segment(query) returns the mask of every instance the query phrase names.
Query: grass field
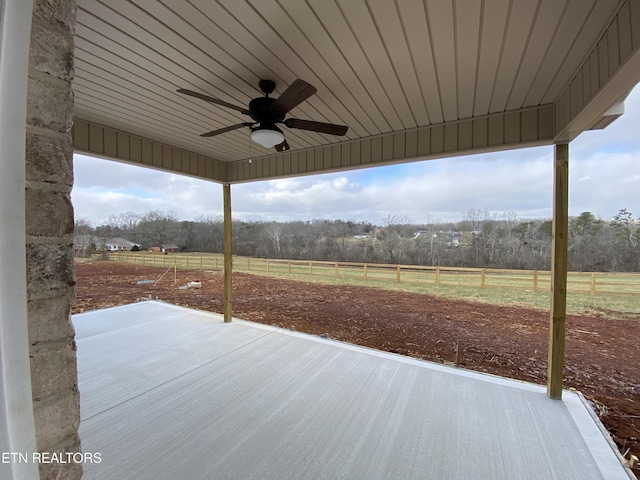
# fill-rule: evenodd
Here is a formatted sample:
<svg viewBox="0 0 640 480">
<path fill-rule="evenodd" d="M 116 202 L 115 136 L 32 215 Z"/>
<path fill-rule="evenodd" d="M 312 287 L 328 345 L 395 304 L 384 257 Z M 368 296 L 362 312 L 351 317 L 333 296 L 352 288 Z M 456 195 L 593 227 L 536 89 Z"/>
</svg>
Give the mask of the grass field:
<svg viewBox="0 0 640 480">
<path fill-rule="evenodd" d="M 433 294 L 443 297 L 501 305 L 512 305 L 548 311 L 550 303 L 550 273 L 545 271 L 533 271 L 382 265 L 369 265 L 331 262 L 278 260 L 243 257 L 234 257 L 234 271 L 320 283 L 364 286 L 384 289 Z M 568 278 L 567 312 L 571 314 L 587 313 L 616 318 L 640 318 L 640 274 L 570 272 Z M 111 254 L 111 258 L 143 265 L 173 267 L 180 269 L 221 269 L 223 265 L 222 254 L 177 254 L 163 255 L 143 253 L 129 254 Z"/>
</svg>

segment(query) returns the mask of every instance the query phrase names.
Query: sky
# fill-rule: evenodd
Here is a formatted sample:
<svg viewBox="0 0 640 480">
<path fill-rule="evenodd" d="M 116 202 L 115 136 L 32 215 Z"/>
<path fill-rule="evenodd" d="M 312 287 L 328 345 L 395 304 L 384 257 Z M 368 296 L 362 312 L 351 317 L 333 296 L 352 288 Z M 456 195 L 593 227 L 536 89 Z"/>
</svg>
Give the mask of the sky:
<svg viewBox="0 0 640 480">
<path fill-rule="evenodd" d="M 552 214 L 553 147 L 547 146 L 493 153 L 417 162 L 334 173 L 231 185 L 233 219 L 272 221 L 335 219 L 370 222 L 379 226 L 391 215 L 417 224 L 461 221 L 464 213 L 472 209 L 488 210 L 494 216 L 515 212 L 519 219 L 550 219 Z M 76 219 L 87 219 L 94 227 L 106 223 L 109 216 L 130 212 L 141 214 L 154 210 L 173 213 L 180 221 L 222 216 L 222 186 L 211 182 L 76 154 L 74 158 L 74 185 L 72 196 Z M 634 89 L 625 102 L 626 113 L 604 130 L 584 132 L 569 147 L 569 212 L 572 217 L 587 211 L 607 221 L 624 208 L 640 218 L 640 85 Z"/>
</svg>

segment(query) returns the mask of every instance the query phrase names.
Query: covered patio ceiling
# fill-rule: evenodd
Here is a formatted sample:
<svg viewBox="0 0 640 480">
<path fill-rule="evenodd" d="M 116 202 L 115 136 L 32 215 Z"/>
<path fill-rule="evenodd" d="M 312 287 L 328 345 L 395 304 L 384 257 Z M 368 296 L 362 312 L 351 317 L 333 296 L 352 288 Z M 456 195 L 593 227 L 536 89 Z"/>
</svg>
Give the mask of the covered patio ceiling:
<svg viewBox="0 0 640 480">
<path fill-rule="evenodd" d="M 623 112 L 620 103 L 640 79 L 640 3 L 629 0 L 308 0 L 189 0 L 177 1 L 135 0 L 78 0 L 75 46 L 75 112 L 74 143 L 76 151 L 202 178 L 226 184 L 355 168 L 570 141 L 586 129 L 604 127 Z M 260 78 L 276 81 L 275 98 L 299 77 L 317 88 L 317 93 L 291 110 L 287 117 L 346 125 L 350 130 L 342 137 L 282 127 L 291 150 L 280 153 L 251 142 L 247 126 L 208 139 L 199 134 L 251 120 L 238 111 L 175 92 L 182 87 L 245 108 L 251 99 L 262 95 L 257 86 Z"/>
</svg>

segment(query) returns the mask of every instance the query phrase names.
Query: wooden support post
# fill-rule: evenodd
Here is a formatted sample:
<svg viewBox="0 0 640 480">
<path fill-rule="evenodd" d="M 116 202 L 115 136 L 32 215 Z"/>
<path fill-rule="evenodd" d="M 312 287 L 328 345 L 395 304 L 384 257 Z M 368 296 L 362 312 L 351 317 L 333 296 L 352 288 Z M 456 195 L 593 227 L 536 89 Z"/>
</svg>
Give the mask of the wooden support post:
<svg viewBox="0 0 640 480">
<path fill-rule="evenodd" d="M 590 284 L 590 295 L 595 295 L 596 291 L 596 276 L 595 272 L 593 272 L 591 273 Z"/>
<path fill-rule="evenodd" d="M 364 264 L 363 266 L 363 270 L 364 280 L 367 280 L 367 264 Z"/>
<path fill-rule="evenodd" d="M 547 391 L 549 397 L 556 399 L 562 399 L 562 391 L 564 364 L 566 316 L 567 261 L 568 253 L 568 163 L 569 151 L 568 144 L 558 144 L 555 146 L 552 239 L 551 302 L 548 361 L 548 368 Z"/>
<path fill-rule="evenodd" d="M 224 281 L 223 304 L 224 322 L 229 323 L 232 319 L 232 229 L 231 206 L 231 192 L 229 184 L 223 184 L 223 245 L 224 267 Z"/>
<path fill-rule="evenodd" d="M 538 291 L 538 272 L 536 269 L 533 273 L 533 291 L 536 292 Z"/>
<path fill-rule="evenodd" d="M 401 281 L 401 268 L 399 264 L 397 267 L 396 279 L 397 283 L 400 283 Z"/>
</svg>

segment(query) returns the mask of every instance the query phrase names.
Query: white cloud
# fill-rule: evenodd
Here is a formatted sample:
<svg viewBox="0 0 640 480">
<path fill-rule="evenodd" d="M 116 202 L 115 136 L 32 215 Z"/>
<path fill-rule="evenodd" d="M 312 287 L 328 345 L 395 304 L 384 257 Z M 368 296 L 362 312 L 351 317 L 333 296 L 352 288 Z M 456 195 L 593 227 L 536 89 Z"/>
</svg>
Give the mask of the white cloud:
<svg viewBox="0 0 640 480">
<path fill-rule="evenodd" d="M 200 216 L 220 213 L 222 206 L 222 193 L 219 185 L 188 177 L 171 174 L 151 169 L 79 155 L 74 155 L 74 185 L 72 196 L 76 218 L 88 218 L 95 226 L 104 223 L 109 216 L 129 212 L 141 214 L 154 210 L 173 212 L 182 220 L 193 220 Z"/>
<path fill-rule="evenodd" d="M 286 220 L 291 219 L 336 218 L 371 221 L 377 223 L 389 215 L 407 216 L 417 223 L 437 218 L 459 220 L 462 211 L 472 208 L 485 208 L 496 211 L 515 210 L 528 212 L 535 209 L 534 215 L 539 215 L 540 194 L 546 198 L 541 202 L 550 208 L 552 162 L 548 155 L 539 152 L 525 163 L 492 159 L 487 163 L 484 156 L 464 157 L 423 162 L 402 168 L 399 175 L 396 167 L 385 167 L 366 175 L 339 173 L 234 186 L 234 209 L 238 216 L 249 218 Z"/>
</svg>

